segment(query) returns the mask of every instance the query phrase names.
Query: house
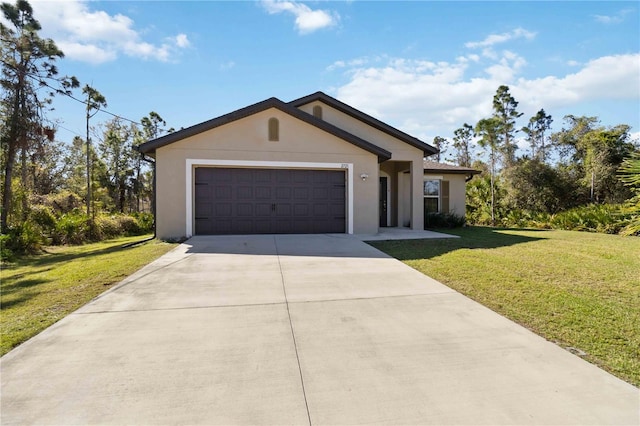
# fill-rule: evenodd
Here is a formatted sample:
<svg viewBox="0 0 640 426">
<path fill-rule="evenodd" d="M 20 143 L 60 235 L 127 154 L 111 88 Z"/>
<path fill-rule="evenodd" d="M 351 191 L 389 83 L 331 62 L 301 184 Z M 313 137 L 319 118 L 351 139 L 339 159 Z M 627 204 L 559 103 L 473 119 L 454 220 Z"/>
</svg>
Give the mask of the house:
<svg viewBox="0 0 640 426">
<path fill-rule="evenodd" d="M 464 217 L 466 213 L 466 184 L 474 175 L 482 173 L 480 171 L 470 168 L 424 160 L 424 205 L 425 213 L 451 213 Z"/>
<path fill-rule="evenodd" d="M 179 238 L 202 234 L 311 233 L 377 234 L 379 226 L 404 226 L 418 230 L 424 229 L 424 158 L 438 152 L 435 148 L 356 109 L 321 92 L 288 102 L 272 98 L 142 144 L 137 150 L 156 161 L 156 227 L 158 238 Z"/>
</svg>

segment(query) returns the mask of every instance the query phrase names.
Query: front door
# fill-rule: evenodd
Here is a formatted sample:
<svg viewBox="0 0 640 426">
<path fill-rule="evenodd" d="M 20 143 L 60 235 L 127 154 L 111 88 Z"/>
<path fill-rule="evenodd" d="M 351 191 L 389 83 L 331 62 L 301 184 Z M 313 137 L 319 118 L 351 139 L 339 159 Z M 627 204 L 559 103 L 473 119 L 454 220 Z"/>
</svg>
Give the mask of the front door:
<svg viewBox="0 0 640 426">
<path fill-rule="evenodd" d="M 388 181 L 388 177 L 380 177 L 380 183 L 379 206 L 379 227 L 388 227 L 387 215 L 388 217 L 387 211 L 388 207 L 387 203 Z"/>
</svg>

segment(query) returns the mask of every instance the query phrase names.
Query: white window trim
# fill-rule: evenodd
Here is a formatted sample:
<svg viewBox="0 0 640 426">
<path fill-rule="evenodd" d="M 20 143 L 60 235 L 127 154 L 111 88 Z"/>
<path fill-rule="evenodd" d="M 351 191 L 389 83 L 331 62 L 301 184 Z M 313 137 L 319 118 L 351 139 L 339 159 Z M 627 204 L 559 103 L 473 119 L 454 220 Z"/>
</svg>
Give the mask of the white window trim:
<svg viewBox="0 0 640 426">
<path fill-rule="evenodd" d="M 442 203 L 442 180 L 443 182 L 442 176 L 431 176 L 425 175 L 424 179 L 423 180 L 423 198 L 437 199 L 438 203 L 438 209 L 437 213 L 441 213 Z M 429 195 L 424 195 L 424 182 L 426 182 L 427 181 L 438 181 L 438 194 L 437 196 Z"/>
<path fill-rule="evenodd" d="M 354 216 L 353 207 L 354 203 L 353 178 L 353 163 L 333 163 L 299 162 L 261 161 L 225 160 L 199 159 L 186 159 L 186 238 L 193 236 L 193 204 L 194 196 L 193 175 L 195 167 L 202 166 L 238 167 L 259 168 L 267 168 L 275 169 L 279 168 L 290 169 L 330 169 L 332 170 L 339 169 L 347 171 L 347 192 L 346 196 L 347 208 L 347 234 L 353 234 L 353 224 Z"/>
</svg>

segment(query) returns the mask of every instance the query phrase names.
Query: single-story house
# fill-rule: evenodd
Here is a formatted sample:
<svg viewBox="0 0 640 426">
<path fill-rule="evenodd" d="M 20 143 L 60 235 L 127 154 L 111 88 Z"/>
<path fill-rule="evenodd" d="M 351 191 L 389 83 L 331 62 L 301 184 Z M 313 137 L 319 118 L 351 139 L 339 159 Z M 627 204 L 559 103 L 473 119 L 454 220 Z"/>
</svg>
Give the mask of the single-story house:
<svg viewBox="0 0 640 426">
<path fill-rule="evenodd" d="M 321 92 L 288 102 L 272 98 L 142 144 L 137 149 L 156 162 L 156 229 L 158 238 L 171 239 L 206 234 L 311 233 L 338 233 L 375 234 L 379 227 L 404 226 L 417 230 L 423 230 L 425 198 L 425 175 L 423 159 L 438 152 L 432 146 Z M 461 212 L 460 197 L 449 195 L 449 205 Z M 449 192 L 458 187 L 450 178 Z M 443 197 L 439 208 L 445 207 Z M 429 171 L 429 178 L 437 175 Z M 449 174 L 437 173 L 443 178 Z"/>
<path fill-rule="evenodd" d="M 424 205 L 425 213 L 452 213 L 464 217 L 466 213 L 466 184 L 474 175 L 482 173 L 480 171 L 471 168 L 424 160 Z"/>
</svg>

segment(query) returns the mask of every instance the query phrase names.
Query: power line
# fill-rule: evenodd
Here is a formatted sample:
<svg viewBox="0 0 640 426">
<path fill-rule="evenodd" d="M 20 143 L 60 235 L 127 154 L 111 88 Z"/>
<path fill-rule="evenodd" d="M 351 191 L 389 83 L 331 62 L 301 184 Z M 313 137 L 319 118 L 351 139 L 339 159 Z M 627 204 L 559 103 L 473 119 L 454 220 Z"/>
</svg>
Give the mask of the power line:
<svg viewBox="0 0 640 426">
<path fill-rule="evenodd" d="M 27 73 L 27 76 L 37 81 L 41 84 L 53 90 L 58 94 L 61 94 L 70 98 L 84 105 L 87 105 L 87 102 L 77 98 L 69 93 L 58 89 L 50 85 L 41 77 L 37 78 Z M 134 120 L 125 117 L 111 112 L 99 107 L 96 107 L 97 112 L 102 112 L 106 114 L 110 115 L 116 118 L 124 120 L 136 125 L 143 126 L 143 124 Z M 160 128 L 163 132 L 167 133 L 169 129 Z M 66 129 L 70 131 L 72 130 Z"/>
</svg>

